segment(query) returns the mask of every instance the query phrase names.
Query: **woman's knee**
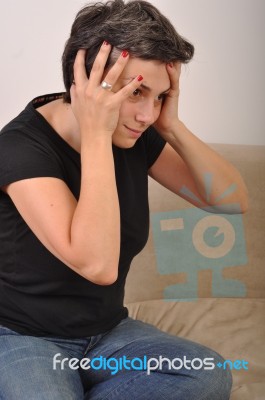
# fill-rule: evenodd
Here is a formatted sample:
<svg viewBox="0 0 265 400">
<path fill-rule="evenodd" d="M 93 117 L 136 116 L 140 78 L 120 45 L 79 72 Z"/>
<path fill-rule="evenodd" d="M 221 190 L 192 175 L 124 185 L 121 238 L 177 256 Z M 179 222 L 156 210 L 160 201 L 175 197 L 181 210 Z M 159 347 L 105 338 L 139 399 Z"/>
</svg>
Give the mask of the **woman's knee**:
<svg viewBox="0 0 265 400">
<path fill-rule="evenodd" d="M 185 392 L 186 388 L 189 391 L 194 391 L 194 398 L 206 400 L 229 400 L 232 384 L 232 375 L 229 367 L 227 367 L 224 359 L 220 354 L 213 350 L 200 344 L 183 339 L 182 343 L 172 351 L 173 345 L 171 348 L 171 357 L 169 357 L 169 363 L 166 358 L 165 368 L 160 368 L 160 371 L 169 375 L 174 374 L 176 379 L 175 383 L 171 381 L 172 385 L 178 387 L 177 382 L 179 382 L 183 390 L 185 394 L 185 398 L 189 398 Z M 169 392 L 171 390 L 169 385 L 167 384 Z"/>
</svg>

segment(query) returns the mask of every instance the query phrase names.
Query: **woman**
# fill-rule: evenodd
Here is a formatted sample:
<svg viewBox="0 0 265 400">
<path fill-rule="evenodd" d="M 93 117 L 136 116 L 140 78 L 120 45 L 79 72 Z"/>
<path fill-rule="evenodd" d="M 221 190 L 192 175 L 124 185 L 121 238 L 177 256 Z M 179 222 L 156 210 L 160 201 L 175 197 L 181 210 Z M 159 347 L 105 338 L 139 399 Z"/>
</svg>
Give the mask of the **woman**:
<svg viewBox="0 0 265 400">
<path fill-rule="evenodd" d="M 0 249 L 0 352 L 1 356 L 0 397 L 5 400 L 20 399 L 48 400 L 73 399 L 228 399 L 231 387 L 230 372 L 212 367 L 223 359 L 212 350 L 198 344 L 166 334 L 147 324 L 128 318 L 127 310 L 123 305 L 124 287 L 131 260 L 145 245 L 148 233 L 147 175 L 149 175 L 178 195 L 183 184 L 195 193 L 204 206 L 223 207 L 225 200 L 216 205 L 213 201 L 233 183 L 237 188 L 226 201 L 239 204 L 241 213 L 247 208 L 246 189 L 238 171 L 190 132 L 178 118 L 178 106 L 180 66 L 193 58 L 193 46 L 179 35 L 167 19 L 152 4 L 137 0 L 124 4 L 122 0 L 115 0 L 105 4 L 99 3 L 88 5 L 78 13 L 63 55 L 63 72 L 66 92 L 38 97 L 28 104 L 25 110 L 2 130 L 0 137 Z M 209 368 L 185 367 L 172 369 L 166 361 L 161 367 L 147 369 L 144 361 L 161 356 L 168 359 L 208 360 Z M 209 200 L 204 193 L 203 178 L 206 172 L 214 176 L 212 196 Z M 111 370 L 110 356 L 113 363 L 121 359 L 118 370 Z"/>
</svg>

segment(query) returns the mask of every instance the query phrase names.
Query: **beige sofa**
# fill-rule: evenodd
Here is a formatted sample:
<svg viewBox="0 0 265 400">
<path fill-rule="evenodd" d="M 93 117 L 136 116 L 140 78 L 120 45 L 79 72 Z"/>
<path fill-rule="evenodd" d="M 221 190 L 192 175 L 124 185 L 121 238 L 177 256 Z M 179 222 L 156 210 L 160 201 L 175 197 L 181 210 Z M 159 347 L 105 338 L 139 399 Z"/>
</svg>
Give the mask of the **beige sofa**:
<svg viewBox="0 0 265 400">
<path fill-rule="evenodd" d="M 243 215 L 237 215 L 234 220 L 229 216 L 220 214 L 216 220 L 205 218 L 213 214 L 198 211 L 187 202 L 150 180 L 150 209 L 151 213 L 150 236 L 146 247 L 134 260 L 127 280 L 125 301 L 131 316 L 155 325 L 164 331 L 190 339 L 212 348 L 232 362 L 242 360 L 233 364 L 227 362 L 226 369 L 232 366 L 233 382 L 231 400 L 265 400 L 265 228 L 265 146 L 256 146 L 216 144 L 211 146 L 236 166 L 243 176 L 248 188 L 250 204 L 249 211 Z M 215 236 L 214 226 L 220 226 L 223 233 Z M 243 360 L 248 362 L 243 368 Z"/>
</svg>

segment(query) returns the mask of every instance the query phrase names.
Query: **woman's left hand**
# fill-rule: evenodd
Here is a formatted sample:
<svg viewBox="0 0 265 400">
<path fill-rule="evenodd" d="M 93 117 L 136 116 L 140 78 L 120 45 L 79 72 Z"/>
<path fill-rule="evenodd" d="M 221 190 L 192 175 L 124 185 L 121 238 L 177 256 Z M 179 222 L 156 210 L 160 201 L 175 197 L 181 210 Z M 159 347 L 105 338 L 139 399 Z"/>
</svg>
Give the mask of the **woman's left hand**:
<svg viewBox="0 0 265 400">
<path fill-rule="evenodd" d="M 169 92 L 166 97 L 161 110 L 159 117 L 155 123 L 154 126 L 163 137 L 167 140 L 167 136 L 171 134 L 176 131 L 176 127 L 179 122 L 178 109 L 179 95 L 180 91 L 179 87 L 179 83 L 181 71 L 181 62 L 174 62 L 166 65 L 167 71 L 170 79 L 170 83 L 171 87 Z"/>
</svg>

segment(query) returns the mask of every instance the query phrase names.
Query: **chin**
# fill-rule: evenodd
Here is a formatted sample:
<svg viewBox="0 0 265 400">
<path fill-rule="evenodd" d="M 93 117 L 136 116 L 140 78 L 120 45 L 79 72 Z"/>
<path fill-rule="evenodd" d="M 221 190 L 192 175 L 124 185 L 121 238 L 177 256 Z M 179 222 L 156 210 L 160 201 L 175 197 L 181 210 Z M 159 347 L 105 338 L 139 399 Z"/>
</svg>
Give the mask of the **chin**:
<svg viewBox="0 0 265 400">
<path fill-rule="evenodd" d="M 137 140 L 137 139 L 128 138 L 126 139 L 118 137 L 113 136 L 112 141 L 112 142 L 115 146 L 120 148 L 127 149 L 132 148 L 135 144 Z"/>
</svg>

